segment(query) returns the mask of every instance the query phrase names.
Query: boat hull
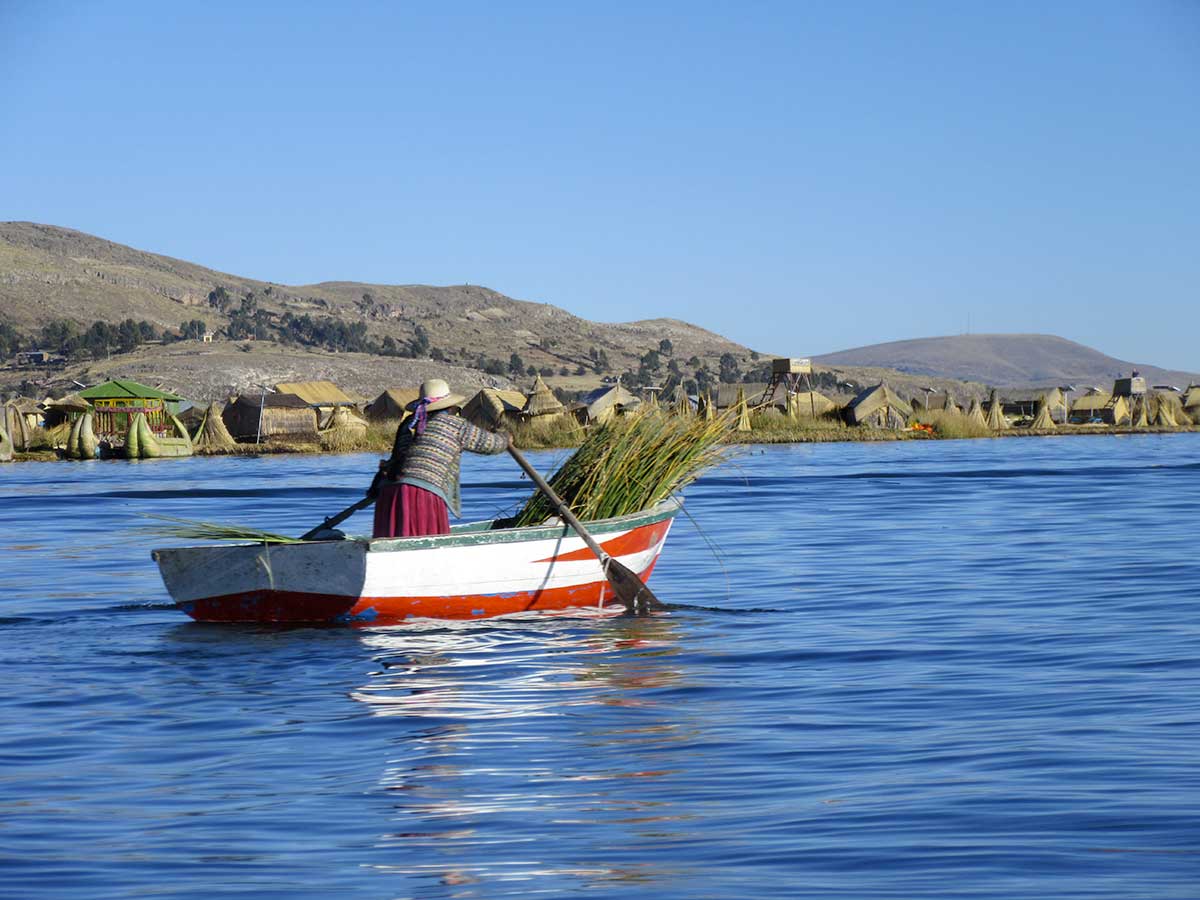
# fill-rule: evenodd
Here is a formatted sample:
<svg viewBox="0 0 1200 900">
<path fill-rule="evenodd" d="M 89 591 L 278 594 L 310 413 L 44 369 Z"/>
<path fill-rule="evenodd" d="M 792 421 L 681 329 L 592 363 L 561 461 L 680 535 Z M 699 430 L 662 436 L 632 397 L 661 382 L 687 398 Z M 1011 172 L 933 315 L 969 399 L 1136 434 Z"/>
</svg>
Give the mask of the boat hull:
<svg viewBox="0 0 1200 900">
<path fill-rule="evenodd" d="M 393 624 L 413 618 L 470 619 L 525 612 L 619 605 L 595 556 L 572 530 L 560 524 L 513 529 L 493 529 L 481 522 L 435 537 L 175 548 L 152 551 L 169 593 L 183 611 L 199 621 Z M 608 554 L 647 580 L 657 560 L 680 504 L 673 498 L 643 513 L 590 523 L 588 529 Z"/>
</svg>

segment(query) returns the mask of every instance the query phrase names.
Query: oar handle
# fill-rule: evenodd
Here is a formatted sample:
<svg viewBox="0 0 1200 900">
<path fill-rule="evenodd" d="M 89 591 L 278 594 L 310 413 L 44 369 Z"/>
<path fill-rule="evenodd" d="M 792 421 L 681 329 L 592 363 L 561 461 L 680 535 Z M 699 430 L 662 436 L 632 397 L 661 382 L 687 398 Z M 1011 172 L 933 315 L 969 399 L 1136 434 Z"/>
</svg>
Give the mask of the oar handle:
<svg viewBox="0 0 1200 900">
<path fill-rule="evenodd" d="M 603 563 L 607 562 L 610 557 L 594 539 L 565 503 L 558 496 L 537 470 L 533 467 L 519 450 L 510 444 L 508 451 L 532 481 L 545 495 L 552 503 L 563 520 L 570 525 L 599 559 Z"/>
<path fill-rule="evenodd" d="M 303 541 L 310 540 L 317 534 L 324 530 L 333 528 L 359 510 L 373 503 L 376 498 L 372 495 L 368 495 L 336 515 L 327 518 L 318 526 L 305 533 L 299 539 Z"/>
</svg>

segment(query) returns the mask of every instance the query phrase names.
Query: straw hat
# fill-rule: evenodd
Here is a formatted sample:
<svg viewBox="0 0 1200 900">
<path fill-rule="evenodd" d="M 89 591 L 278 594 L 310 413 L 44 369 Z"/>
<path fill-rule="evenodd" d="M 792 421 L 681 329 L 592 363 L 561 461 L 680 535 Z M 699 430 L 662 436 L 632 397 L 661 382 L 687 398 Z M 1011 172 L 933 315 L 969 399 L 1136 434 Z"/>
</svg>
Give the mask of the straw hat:
<svg viewBox="0 0 1200 900">
<path fill-rule="evenodd" d="M 414 411 L 422 400 L 427 400 L 426 411 L 432 412 L 456 406 L 462 406 L 466 401 L 466 397 L 460 394 L 452 393 L 448 383 L 441 379 L 431 379 L 422 383 L 420 387 L 420 398 L 410 403 L 405 407 L 410 411 Z"/>
</svg>

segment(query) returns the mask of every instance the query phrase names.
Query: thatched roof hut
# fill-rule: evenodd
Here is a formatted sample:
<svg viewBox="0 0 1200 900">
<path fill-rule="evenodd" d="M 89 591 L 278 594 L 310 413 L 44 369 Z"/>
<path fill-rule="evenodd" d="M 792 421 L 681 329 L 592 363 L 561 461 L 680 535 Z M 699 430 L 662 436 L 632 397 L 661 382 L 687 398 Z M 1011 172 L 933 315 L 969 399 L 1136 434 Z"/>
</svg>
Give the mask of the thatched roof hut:
<svg viewBox="0 0 1200 900">
<path fill-rule="evenodd" d="M 325 449 L 337 452 L 344 452 L 364 447 L 367 428 L 367 422 L 355 414 L 350 407 L 340 406 L 333 411 L 326 427 L 319 432 L 321 443 Z"/>
<path fill-rule="evenodd" d="M 836 409 L 836 403 L 817 391 L 805 391 L 788 395 L 787 412 L 792 418 L 810 417 L 814 418 L 823 415 Z"/>
<path fill-rule="evenodd" d="M 356 402 L 331 381 L 306 381 L 304 382 L 283 382 L 275 385 L 275 392 L 282 394 L 291 394 L 300 398 L 309 406 L 327 411 L 339 406 L 354 406 Z"/>
<path fill-rule="evenodd" d="M 291 440 L 315 442 L 317 438 L 317 411 L 298 396 L 288 393 L 240 394 L 222 410 L 221 417 L 230 434 L 239 442 L 249 442 L 273 440 Z"/>
<path fill-rule="evenodd" d="M 1191 421 L 1200 424 L 1200 385 L 1190 385 L 1183 393 L 1181 397 L 1181 405 Z"/>
<path fill-rule="evenodd" d="M 878 384 L 861 392 L 847 405 L 845 413 L 848 424 L 899 430 L 905 428 L 909 419 L 913 413 L 911 406 L 898 395 L 883 381 Z"/>
<path fill-rule="evenodd" d="M 583 401 L 586 405 L 586 421 L 590 423 L 601 423 L 626 410 L 631 410 L 641 405 L 642 401 L 619 383 L 609 387 L 597 389 L 584 397 Z"/>
<path fill-rule="evenodd" d="M 1021 391 L 1007 391 L 1001 399 L 1003 413 L 1007 416 L 1022 418 L 1037 416 L 1040 405 L 1043 401 L 1049 406 L 1049 413 L 1056 423 L 1066 422 L 1067 410 L 1066 396 L 1059 387 L 1050 387 Z"/>
<path fill-rule="evenodd" d="M 477 426 L 489 430 L 495 430 L 505 423 L 518 420 L 527 400 L 524 394 L 519 391 L 515 391 L 484 388 L 475 394 L 465 405 L 462 410 L 463 417 Z"/>
<path fill-rule="evenodd" d="M 538 375 L 524 405 L 522 411 L 526 416 L 533 417 L 548 415 L 560 415 L 566 410 L 553 392 L 546 384 L 540 375 Z"/>
<path fill-rule="evenodd" d="M 420 389 L 415 388 L 390 388 L 385 390 L 364 408 L 364 412 L 368 420 L 372 421 L 395 420 L 403 419 L 408 413 L 407 406 L 420 398 Z"/>
</svg>

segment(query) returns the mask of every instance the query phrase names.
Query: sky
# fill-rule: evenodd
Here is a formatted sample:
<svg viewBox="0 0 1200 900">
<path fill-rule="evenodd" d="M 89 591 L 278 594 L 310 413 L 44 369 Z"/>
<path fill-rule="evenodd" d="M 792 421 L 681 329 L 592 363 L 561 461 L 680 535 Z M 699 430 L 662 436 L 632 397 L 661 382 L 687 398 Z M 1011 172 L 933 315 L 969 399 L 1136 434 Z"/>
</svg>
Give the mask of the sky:
<svg viewBox="0 0 1200 900">
<path fill-rule="evenodd" d="M 485 285 L 519 299 L 552 303 L 588 319 L 611 322 L 661 317 L 683 318 L 767 353 L 802 357 L 894 340 L 966 333 L 1052 333 L 1133 362 L 1200 372 L 1200 2 L 1193 0 L 1056 0 L 1050 3 L 923 2 L 561 3 L 164 3 L 0 0 L 0 218 L 65 226 L 239 275 L 299 286 L 326 280 Z"/>
</svg>

